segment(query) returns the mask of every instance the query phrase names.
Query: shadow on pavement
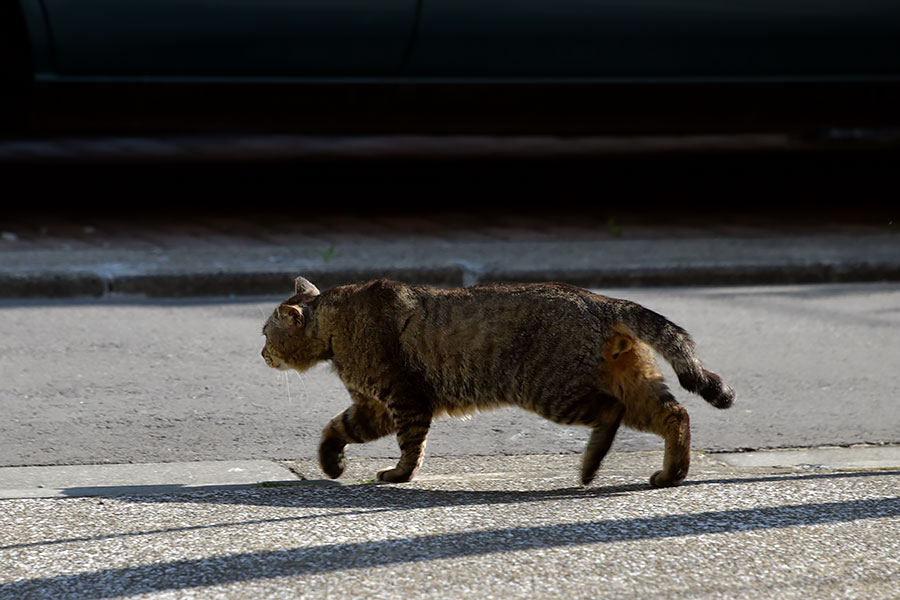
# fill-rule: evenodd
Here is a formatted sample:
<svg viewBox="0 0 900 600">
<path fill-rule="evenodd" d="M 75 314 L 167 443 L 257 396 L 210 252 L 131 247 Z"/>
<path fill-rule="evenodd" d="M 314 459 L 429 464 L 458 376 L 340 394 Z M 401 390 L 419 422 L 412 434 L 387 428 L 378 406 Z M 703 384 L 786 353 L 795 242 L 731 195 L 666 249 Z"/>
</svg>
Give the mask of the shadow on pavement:
<svg viewBox="0 0 900 600">
<path fill-rule="evenodd" d="M 118 486 L 114 488 L 130 495 L 119 496 L 118 501 L 160 504 L 175 502 L 230 503 L 286 507 L 352 508 L 348 511 L 189 526 L 5 545 L 0 545 L 0 551 L 24 548 L 181 532 L 270 523 L 299 522 L 320 518 L 334 518 L 430 507 L 505 504 L 603 496 L 624 496 L 632 492 L 649 491 L 647 484 L 629 484 L 588 488 L 563 488 L 555 490 L 526 491 L 466 490 L 421 490 L 388 484 L 372 483 L 344 485 L 328 480 L 310 480 L 259 484 L 255 491 L 245 486 L 217 486 L 209 488 L 188 488 L 177 485 L 168 486 L 167 495 L 141 496 L 142 493 L 159 492 L 162 486 Z M 746 478 L 725 478 L 690 480 L 683 483 L 682 487 L 716 484 L 767 483 L 892 475 L 900 476 L 900 471 L 873 470 L 831 473 L 776 475 Z M 68 488 L 63 492 L 73 497 L 104 496 L 104 485 L 87 488 Z M 297 488 L 317 488 L 316 494 L 296 494 Z M 208 494 L 209 491 L 243 491 L 239 495 Z M 272 494 L 260 495 L 259 490 L 272 490 Z M 336 493 L 318 493 L 330 489 Z"/>
<path fill-rule="evenodd" d="M 746 531 L 755 531 L 900 516 L 900 497 L 793 505 L 614 520 L 600 520 L 550 525 L 528 526 L 416 536 L 385 540 L 311 546 L 173 561 L 28 580 L 0 585 L 0 596 L 5 598 L 56 597 L 106 598 L 272 578 L 308 575 L 352 569 L 380 567 L 410 563 L 549 548 Z"/>
<path fill-rule="evenodd" d="M 577 498 L 617 496 L 636 492 L 653 490 L 648 484 L 641 483 L 588 487 L 569 487 L 547 490 L 528 490 L 424 489 L 372 481 L 360 483 L 346 484 L 327 479 L 269 482 L 261 483 L 255 486 L 239 485 L 219 485 L 203 488 L 174 485 L 71 487 L 61 491 L 69 497 L 116 496 L 122 501 L 151 504 L 182 503 L 238 504 L 287 507 L 354 508 L 394 510 L 480 505 L 513 504 Z M 687 479 L 680 487 L 702 486 L 712 484 L 743 484 L 854 478 L 891 475 L 900 476 L 900 470 L 878 469 L 820 473 L 778 474 L 755 477 L 740 477 Z M 301 488 L 305 491 L 315 489 L 315 493 L 297 493 Z M 235 492 L 230 494 L 218 493 L 224 491 Z"/>
</svg>

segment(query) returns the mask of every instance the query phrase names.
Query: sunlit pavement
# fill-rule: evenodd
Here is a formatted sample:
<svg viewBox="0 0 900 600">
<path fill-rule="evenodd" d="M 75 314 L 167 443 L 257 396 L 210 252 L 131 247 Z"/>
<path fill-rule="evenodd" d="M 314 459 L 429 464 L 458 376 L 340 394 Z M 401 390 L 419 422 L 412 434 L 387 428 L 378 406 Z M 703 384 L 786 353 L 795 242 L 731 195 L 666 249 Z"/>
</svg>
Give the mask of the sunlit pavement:
<svg viewBox="0 0 900 600">
<path fill-rule="evenodd" d="M 691 475 L 680 488 L 650 489 L 646 477 L 661 464 L 661 453 L 611 453 L 591 488 L 575 485 L 579 455 L 499 457 L 429 458 L 418 481 L 397 485 L 372 483 L 373 474 L 385 461 L 353 459 L 340 483 L 322 480 L 312 461 L 283 463 L 284 477 L 275 482 L 204 489 L 174 489 L 161 493 L 103 497 L 0 500 L 0 597 L 5 598 L 374 598 L 542 597 L 697 598 L 895 598 L 900 566 L 899 460 L 893 468 L 847 468 L 837 465 L 732 467 L 719 455 L 694 454 Z M 886 447 L 895 460 L 897 447 Z"/>
</svg>

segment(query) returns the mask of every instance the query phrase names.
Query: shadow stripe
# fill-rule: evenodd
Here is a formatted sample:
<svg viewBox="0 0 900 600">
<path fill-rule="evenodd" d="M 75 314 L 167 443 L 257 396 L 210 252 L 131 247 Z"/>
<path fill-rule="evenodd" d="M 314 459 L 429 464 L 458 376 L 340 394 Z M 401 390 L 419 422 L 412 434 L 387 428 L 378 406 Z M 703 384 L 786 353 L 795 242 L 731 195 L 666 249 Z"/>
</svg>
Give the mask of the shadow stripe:
<svg viewBox="0 0 900 600">
<path fill-rule="evenodd" d="M 631 541 L 782 528 L 900 516 L 900 497 L 698 513 L 694 514 L 511 528 L 431 535 L 371 542 L 336 544 L 179 561 L 28 580 L 0 585 L 0 598 L 33 599 L 97 599 L 279 577 L 285 577 L 488 554 L 599 543 Z"/>
</svg>

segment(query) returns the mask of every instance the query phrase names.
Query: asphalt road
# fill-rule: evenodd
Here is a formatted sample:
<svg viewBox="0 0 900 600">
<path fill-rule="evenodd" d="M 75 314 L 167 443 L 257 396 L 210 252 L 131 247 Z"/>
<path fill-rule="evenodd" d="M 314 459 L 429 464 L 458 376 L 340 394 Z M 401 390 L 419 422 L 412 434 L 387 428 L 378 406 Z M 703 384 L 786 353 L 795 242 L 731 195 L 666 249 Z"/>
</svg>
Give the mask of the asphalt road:
<svg viewBox="0 0 900 600">
<path fill-rule="evenodd" d="M 0 302 L 0 466 L 85 464 L 236 459 L 300 459 L 314 456 L 320 429 L 350 401 L 336 376 L 324 365 L 299 377 L 268 369 L 260 357 L 262 321 L 281 297 L 246 300 L 25 300 Z M 706 365 L 719 373 L 738 391 L 737 405 L 722 412 L 684 391 L 677 392 L 692 415 L 694 449 L 707 450 L 900 442 L 900 382 L 896 367 L 900 362 L 900 284 L 847 285 L 601 290 L 606 294 L 632 298 L 663 314 L 692 331 Z M 587 430 L 559 426 L 517 409 L 504 409 L 465 420 L 438 421 L 429 439 L 429 456 L 446 456 L 581 452 Z M 622 429 L 612 450 L 660 450 L 663 444 L 657 437 Z M 396 442 L 387 439 L 352 449 L 353 456 L 396 459 Z"/>
</svg>

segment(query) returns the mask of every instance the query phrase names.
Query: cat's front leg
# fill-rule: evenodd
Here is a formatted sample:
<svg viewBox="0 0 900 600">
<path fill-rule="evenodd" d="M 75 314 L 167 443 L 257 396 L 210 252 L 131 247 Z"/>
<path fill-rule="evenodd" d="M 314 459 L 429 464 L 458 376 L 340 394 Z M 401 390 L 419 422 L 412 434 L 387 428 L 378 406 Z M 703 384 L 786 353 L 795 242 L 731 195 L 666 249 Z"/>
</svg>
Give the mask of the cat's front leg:
<svg viewBox="0 0 900 600">
<path fill-rule="evenodd" d="M 355 404 L 333 418 L 324 429 L 318 451 L 320 465 L 325 474 L 332 478 L 338 478 L 343 472 L 346 466 L 344 450 L 348 443 L 363 443 L 378 439 L 395 431 L 393 420 L 389 411 L 382 403 L 358 393 L 350 392 Z"/>
<path fill-rule="evenodd" d="M 344 450 L 346 443 L 343 439 L 333 434 L 329 430 L 331 424 L 324 430 L 318 449 L 318 455 L 320 466 L 325 474 L 330 478 L 335 479 L 341 476 L 345 469 L 346 465 Z"/>
<path fill-rule="evenodd" d="M 398 483 L 413 480 L 424 458 L 425 445 L 432 418 L 432 414 L 419 409 L 415 410 L 395 410 L 393 416 L 396 427 L 398 443 L 401 451 L 401 457 L 396 467 L 377 472 L 377 478 L 382 481 Z"/>
</svg>

